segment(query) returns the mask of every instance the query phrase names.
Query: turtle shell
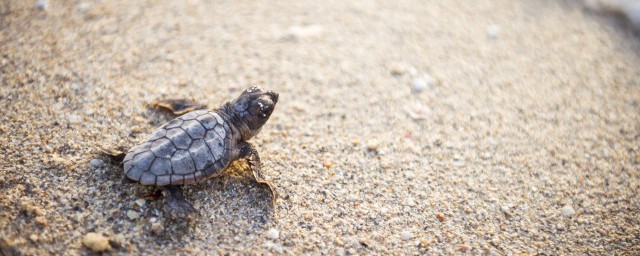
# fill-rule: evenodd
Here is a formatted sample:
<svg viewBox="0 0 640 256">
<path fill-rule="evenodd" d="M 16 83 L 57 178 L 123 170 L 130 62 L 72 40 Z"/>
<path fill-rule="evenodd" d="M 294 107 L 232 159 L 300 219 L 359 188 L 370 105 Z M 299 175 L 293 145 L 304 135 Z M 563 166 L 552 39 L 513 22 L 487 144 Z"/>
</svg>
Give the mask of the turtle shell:
<svg viewBox="0 0 640 256">
<path fill-rule="evenodd" d="M 230 135 L 231 129 L 219 113 L 209 110 L 197 110 L 178 117 L 157 129 L 145 141 L 129 150 L 123 161 L 125 174 L 128 178 L 139 182 L 144 185 L 154 185 L 158 186 L 191 184 L 218 174 L 229 164 Z"/>
</svg>

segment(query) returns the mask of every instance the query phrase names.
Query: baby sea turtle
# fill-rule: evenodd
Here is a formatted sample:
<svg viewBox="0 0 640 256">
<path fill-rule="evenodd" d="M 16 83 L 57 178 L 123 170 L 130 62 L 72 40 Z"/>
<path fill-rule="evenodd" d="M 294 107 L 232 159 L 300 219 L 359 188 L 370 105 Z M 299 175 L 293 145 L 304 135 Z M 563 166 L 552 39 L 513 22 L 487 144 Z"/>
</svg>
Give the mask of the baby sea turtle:
<svg viewBox="0 0 640 256">
<path fill-rule="evenodd" d="M 260 158 L 256 149 L 248 140 L 257 135 L 272 113 L 278 100 L 278 93 L 255 86 L 245 90 L 236 100 L 227 103 L 215 110 L 205 109 L 193 110 L 204 106 L 184 101 L 155 102 L 154 105 L 165 107 L 179 114 L 186 113 L 159 127 L 145 140 L 129 150 L 123 160 L 123 165 L 126 178 L 144 185 L 161 186 L 163 190 L 165 212 L 174 218 L 184 218 L 195 212 L 195 208 L 182 195 L 182 185 L 192 184 L 219 175 L 233 161 L 246 158 L 252 170 L 257 182 L 268 185 L 274 197 L 273 188 L 262 176 Z"/>
</svg>

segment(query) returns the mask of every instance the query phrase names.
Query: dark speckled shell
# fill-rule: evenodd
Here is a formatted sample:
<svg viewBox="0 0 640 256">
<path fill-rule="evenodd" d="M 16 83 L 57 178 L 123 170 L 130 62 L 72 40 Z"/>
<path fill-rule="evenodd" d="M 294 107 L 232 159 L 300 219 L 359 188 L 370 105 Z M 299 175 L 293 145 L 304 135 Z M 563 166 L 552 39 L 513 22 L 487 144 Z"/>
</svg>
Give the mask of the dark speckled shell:
<svg viewBox="0 0 640 256">
<path fill-rule="evenodd" d="M 178 117 L 157 129 L 153 134 L 140 144 L 130 149 L 124 159 L 124 170 L 127 177 L 144 185 L 154 185 L 158 186 L 191 184 L 218 174 L 229 164 L 231 130 L 221 115 L 214 111 L 208 110 L 197 110 Z"/>
</svg>

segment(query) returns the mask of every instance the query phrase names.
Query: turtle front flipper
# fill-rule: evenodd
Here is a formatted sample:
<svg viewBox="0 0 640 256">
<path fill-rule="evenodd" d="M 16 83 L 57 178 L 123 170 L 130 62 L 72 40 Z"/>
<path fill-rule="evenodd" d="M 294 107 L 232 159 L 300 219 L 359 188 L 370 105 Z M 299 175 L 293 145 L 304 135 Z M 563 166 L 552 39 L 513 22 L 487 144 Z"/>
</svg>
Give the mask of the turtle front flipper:
<svg viewBox="0 0 640 256">
<path fill-rule="evenodd" d="M 197 212 L 195 208 L 184 197 L 182 191 L 182 187 L 180 186 L 170 185 L 172 186 L 164 186 L 162 193 L 164 197 L 164 210 L 170 217 L 174 219 L 187 220 L 191 220 L 195 216 Z"/>
<path fill-rule="evenodd" d="M 189 99 L 164 99 L 162 100 L 155 100 L 150 104 L 155 108 L 159 108 L 167 110 L 171 112 L 177 116 L 185 114 L 189 112 L 201 109 L 206 109 L 208 105 L 201 104 Z"/>
<path fill-rule="evenodd" d="M 252 172 L 255 179 L 257 183 L 264 185 L 266 185 L 269 189 L 271 196 L 272 202 L 272 206 L 276 207 L 275 206 L 276 198 L 276 194 L 275 190 L 270 182 L 264 179 L 260 168 L 256 168 L 255 166 L 251 165 L 252 167 Z"/>
<path fill-rule="evenodd" d="M 252 171 L 252 173 L 257 183 L 264 185 L 268 187 L 271 194 L 272 204 L 275 208 L 276 193 L 273 187 L 270 182 L 265 179 L 261 171 L 261 163 L 260 158 L 258 152 L 252 144 L 244 142 L 239 145 L 240 147 L 240 158 L 248 158 L 248 163 Z"/>
</svg>

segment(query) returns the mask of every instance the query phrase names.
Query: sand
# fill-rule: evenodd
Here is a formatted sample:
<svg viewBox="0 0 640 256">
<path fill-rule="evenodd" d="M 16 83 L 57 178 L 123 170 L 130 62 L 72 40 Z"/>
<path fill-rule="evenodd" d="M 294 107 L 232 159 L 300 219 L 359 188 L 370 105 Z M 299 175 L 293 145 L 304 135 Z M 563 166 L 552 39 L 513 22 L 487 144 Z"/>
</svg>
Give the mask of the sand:
<svg viewBox="0 0 640 256">
<path fill-rule="evenodd" d="M 588 10 L 579 1 L 221 1 L 40 1 L 0 1 L 0 165 L 0 252 L 7 254 L 44 255 L 84 255 L 96 248 L 115 254 L 336 254 L 465 254 L 474 255 L 593 254 L 637 254 L 640 249 L 640 38 L 627 23 L 615 17 Z M 212 179 L 186 189 L 186 195 L 201 215 L 189 224 L 164 218 L 161 198 L 153 195 L 154 188 L 121 183 L 122 170 L 99 155 L 99 147 L 133 146 L 170 117 L 149 107 L 151 101 L 166 98 L 189 98 L 215 107 L 233 98 L 252 83 L 280 92 L 278 107 L 258 137 L 253 140 L 261 154 L 266 178 L 272 182 L 279 196 L 273 208 L 267 192 L 239 167 L 222 179 Z"/>
</svg>

